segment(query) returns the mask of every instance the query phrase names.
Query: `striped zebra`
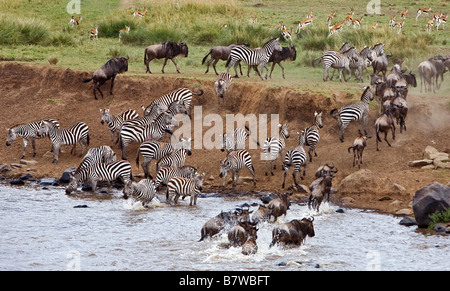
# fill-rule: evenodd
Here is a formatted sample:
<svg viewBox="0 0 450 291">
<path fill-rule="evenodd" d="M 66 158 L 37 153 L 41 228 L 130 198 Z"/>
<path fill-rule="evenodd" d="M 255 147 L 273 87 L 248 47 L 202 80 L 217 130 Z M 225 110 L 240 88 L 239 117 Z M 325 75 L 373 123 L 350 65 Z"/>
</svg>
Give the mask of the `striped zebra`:
<svg viewBox="0 0 450 291">
<path fill-rule="evenodd" d="M 322 112 L 319 113 L 315 112 L 314 115 L 314 120 L 312 125 L 304 129 L 305 135 L 305 145 L 309 146 L 308 154 L 309 156 L 310 162 L 312 162 L 312 154 L 314 151 L 314 155 L 317 156 L 316 149 L 315 151 L 316 146 L 320 140 L 319 129 L 323 127 L 322 118 Z"/>
<path fill-rule="evenodd" d="M 330 115 L 334 118 L 338 120 L 338 124 L 340 132 L 340 141 L 343 142 L 344 138 L 343 134 L 345 129 L 351 121 L 359 121 L 359 124 L 364 126 L 364 134 L 367 135 L 366 127 L 367 119 L 369 112 L 369 102 L 373 100 L 373 95 L 370 86 L 367 86 L 364 91 L 359 102 L 341 107 L 339 110 L 336 108 L 330 111 Z"/>
<path fill-rule="evenodd" d="M 323 64 L 323 81 L 326 82 L 329 77 L 329 71 L 330 67 L 338 69 L 339 75 L 339 79 L 342 83 L 342 79 L 341 77 L 344 73 L 344 81 L 349 81 L 345 77 L 345 72 L 343 72 L 344 69 L 348 71 L 351 76 L 350 63 L 351 59 L 357 60 L 356 48 L 352 47 L 346 51 L 341 53 L 339 52 L 328 53 L 324 53 L 321 58 Z"/>
<path fill-rule="evenodd" d="M 130 109 L 122 112 L 117 115 L 112 115 L 110 111 L 110 109 L 100 109 L 101 117 L 101 124 L 102 124 L 106 123 L 111 133 L 111 148 L 113 145 L 114 135 L 119 134 L 122 127 L 123 122 L 129 120 L 133 120 L 139 118 L 139 117 L 138 113 L 134 110 Z"/>
<path fill-rule="evenodd" d="M 289 138 L 289 134 L 287 124 L 278 124 L 279 129 L 279 133 L 278 137 L 270 137 L 265 140 L 262 148 L 264 152 L 264 158 L 266 166 L 266 170 L 265 174 L 267 177 L 267 170 L 268 160 L 270 160 L 270 170 L 272 177 L 274 174 L 272 171 L 272 162 L 276 159 L 279 154 L 281 163 L 281 168 L 284 169 L 283 159 L 285 148 L 285 138 Z M 276 169 L 276 165 L 274 163 L 273 169 Z"/>
<path fill-rule="evenodd" d="M 365 68 L 367 72 L 367 67 L 373 60 L 372 48 L 365 46 L 360 52 L 356 54 L 356 58 L 354 59 L 350 59 L 349 67 L 350 69 L 355 71 L 355 80 L 363 82 L 363 69 Z M 333 71 L 333 73 L 330 79 L 333 79 L 335 71 Z"/>
<path fill-rule="evenodd" d="M 140 153 L 144 159 L 141 165 L 144 171 L 145 177 L 152 179 L 152 176 L 149 171 L 149 166 L 150 162 L 154 159 L 159 160 L 166 155 L 169 154 L 178 149 L 185 148 L 190 148 L 191 138 L 182 138 L 175 143 L 163 143 L 151 141 L 146 141 L 141 144 L 137 152 L 136 159 L 136 163 L 139 168 L 139 159 Z"/>
<path fill-rule="evenodd" d="M 232 151 L 241 149 L 245 149 L 245 145 L 247 137 L 250 135 L 250 131 L 248 127 L 246 126 L 245 125 L 245 129 L 240 128 L 236 128 L 233 133 L 223 134 L 222 139 L 222 146 L 221 150 L 222 152 L 226 150 L 228 153 Z"/>
<path fill-rule="evenodd" d="M 171 153 L 166 155 L 157 162 L 156 169 L 157 173 L 162 167 L 180 167 L 184 166 L 186 158 L 186 155 L 192 155 L 192 153 L 189 144 L 189 148 L 184 148 L 176 150 Z"/>
<path fill-rule="evenodd" d="M 167 185 L 166 196 L 166 202 L 170 204 L 170 197 L 173 197 L 174 203 L 177 204 L 179 198 L 182 194 L 182 200 L 186 196 L 191 196 L 189 205 L 192 206 L 192 204 L 196 205 L 198 195 L 202 189 L 205 173 L 201 174 L 198 174 L 193 178 L 173 177 L 175 178 L 170 179 Z"/>
<path fill-rule="evenodd" d="M 148 106 L 144 110 L 144 116 L 152 115 L 152 112 L 159 110 L 167 110 L 172 103 L 176 101 L 181 101 L 185 107 L 186 111 L 190 112 L 190 107 L 193 95 L 198 96 L 203 95 L 204 91 L 200 89 L 198 93 L 194 92 L 189 89 L 185 88 L 179 88 L 172 91 L 156 99 Z"/>
<path fill-rule="evenodd" d="M 6 141 L 6 146 L 11 146 L 14 140 L 18 137 L 22 137 L 23 141 L 23 152 L 20 158 L 21 160 L 25 157 L 27 145 L 30 140 L 32 144 L 33 154 L 32 156 L 35 157 L 36 153 L 35 139 L 38 139 L 46 136 L 47 135 L 38 136 L 39 129 L 41 121 L 38 121 L 25 124 L 16 125 L 10 128 L 7 128 L 8 135 Z M 51 119 L 46 119 L 46 121 L 53 123 L 56 127 L 60 127 L 58 121 Z"/>
<path fill-rule="evenodd" d="M 159 141 L 163 136 L 165 132 L 172 134 L 173 126 L 173 116 L 167 112 L 163 112 L 156 118 L 154 122 L 147 126 L 143 125 L 136 125 L 123 127 L 120 133 L 119 140 L 119 147 L 122 151 L 122 159 L 125 160 L 127 159 L 126 150 L 127 146 L 134 141 L 141 143 L 145 141 L 150 140 Z"/>
<path fill-rule="evenodd" d="M 125 184 L 124 191 L 124 199 L 128 199 L 128 196 L 130 196 L 134 199 L 141 202 L 143 207 L 148 207 L 148 205 L 155 196 L 156 192 L 155 185 L 153 181 L 149 179 L 143 179 L 138 182 L 130 181 Z"/>
<path fill-rule="evenodd" d="M 74 192 L 80 184 L 85 181 L 90 181 L 92 188 L 92 190 L 95 194 L 98 181 L 106 181 L 110 183 L 118 179 L 120 179 L 125 185 L 130 182 L 132 178 L 132 174 L 131 167 L 130 163 L 126 161 L 120 160 L 107 164 L 103 163 L 99 163 L 92 167 L 78 167 L 76 171 L 71 174 L 70 181 L 66 189 L 66 194 L 70 194 L 73 190 Z"/>
<path fill-rule="evenodd" d="M 265 43 L 262 48 L 252 49 L 248 48 L 244 46 L 240 46 L 234 47 L 231 51 L 226 63 L 227 73 L 234 64 L 235 78 L 239 77 L 236 69 L 240 62 L 242 61 L 249 66 L 255 66 L 257 72 L 262 80 L 265 80 L 262 76 L 265 67 L 267 71 L 265 79 L 267 79 L 268 70 L 267 63 L 270 57 L 274 51 L 281 51 L 282 47 L 278 40 L 280 38 L 274 38 Z M 260 73 L 256 66 L 260 66 L 261 71 Z"/>
<path fill-rule="evenodd" d="M 224 100 L 226 90 L 227 90 L 230 85 L 232 81 L 232 77 L 227 72 L 223 72 L 217 77 L 219 78 L 215 81 L 214 86 L 215 91 L 218 98 L 218 108 L 220 108 L 220 98 L 224 98 L 222 99 Z"/>
<path fill-rule="evenodd" d="M 239 178 L 239 172 L 242 168 L 247 167 L 250 173 L 252 174 L 254 187 L 256 187 L 255 174 L 254 168 L 252 163 L 250 154 L 245 150 L 237 150 L 230 152 L 227 156 L 224 161 L 220 161 L 220 172 L 219 177 L 223 178 L 223 183 L 222 187 L 224 190 L 225 186 L 226 179 L 228 172 L 232 172 L 233 188 L 234 189 L 236 185 Z"/>
<path fill-rule="evenodd" d="M 288 171 L 291 166 L 295 166 L 292 174 L 294 182 L 297 188 L 299 187 L 296 178 L 296 173 L 301 171 L 301 167 L 303 166 L 303 174 L 304 175 L 300 174 L 301 181 L 305 175 L 307 158 L 306 153 L 304 149 L 305 141 L 305 131 L 300 132 L 302 133 L 297 132 L 298 138 L 298 146 L 291 150 L 287 151 L 285 158 L 285 169 L 283 182 L 281 187 L 284 188 L 285 184 L 286 176 Z"/>
<path fill-rule="evenodd" d="M 155 189 L 159 189 L 161 185 L 166 187 L 169 181 L 169 180 L 175 177 L 193 178 L 198 174 L 197 172 L 197 168 L 190 166 L 184 166 L 180 167 L 162 167 L 158 172 L 155 179 Z"/>
<path fill-rule="evenodd" d="M 67 128 L 63 129 L 59 127 L 55 126 L 55 124 L 45 120 L 41 120 L 39 126 L 38 137 L 48 135 L 50 140 L 53 144 L 54 158 L 52 163 L 57 164 L 58 162 L 60 147 L 63 145 L 73 145 L 71 152 L 71 154 L 75 154 L 76 150 L 76 143 L 79 142 L 82 148 L 81 150 L 80 157 L 86 151 L 89 144 L 90 137 L 89 136 L 89 129 L 87 125 L 82 122 L 78 122 Z"/>
</svg>

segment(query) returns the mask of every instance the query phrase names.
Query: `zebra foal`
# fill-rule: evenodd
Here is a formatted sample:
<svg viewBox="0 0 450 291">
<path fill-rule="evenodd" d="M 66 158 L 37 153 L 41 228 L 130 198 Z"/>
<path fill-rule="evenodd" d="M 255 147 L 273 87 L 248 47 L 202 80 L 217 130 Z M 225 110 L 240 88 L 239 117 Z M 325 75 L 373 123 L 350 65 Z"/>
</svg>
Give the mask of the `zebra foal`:
<svg viewBox="0 0 450 291">
<path fill-rule="evenodd" d="M 143 179 L 138 182 L 130 181 L 126 183 L 123 191 L 124 195 L 124 199 L 128 199 L 128 196 L 130 196 L 136 200 L 141 202 L 143 207 L 148 207 L 148 205 L 155 196 L 156 192 L 155 185 L 153 181 L 149 179 Z"/>
<path fill-rule="evenodd" d="M 67 128 L 63 129 L 59 127 L 55 126 L 55 124 L 49 121 L 43 120 L 39 124 L 39 130 L 36 136 L 41 137 L 47 135 L 51 141 L 53 145 L 54 157 L 52 163 L 57 164 L 58 162 L 60 147 L 63 145 L 73 145 L 71 152 L 71 154 L 75 154 L 76 147 L 76 143 L 79 142 L 82 148 L 81 151 L 80 156 L 86 151 L 89 144 L 90 137 L 89 136 L 89 129 L 87 125 L 82 122 L 78 122 Z"/>
<path fill-rule="evenodd" d="M 339 137 L 341 142 L 344 142 L 344 131 L 350 122 L 355 121 L 359 121 L 360 128 L 362 124 L 364 128 L 364 134 L 367 135 L 366 126 L 367 120 L 369 113 L 369 104 L 373 99 L 373 95 L 370 86 L 367 86 L 364 91 L 361 97 L 361 101 L 356 103 L 344 106 L 339 109 L 336 108 L 330 111 L 330 115 L 334 118 L 338 120 L 338 124 L 340 132 L 340 136 Z"/>
<path fill-rule="evenodd" d="M 218 98 L 218 108 L 220 108 L 220 99 L 221 97 L 224 101 L 225 100 L 224 97 L 226 91 L 231 84 L 232 80 L 232 77 L 226 72 L 222 72 L 219 76 L 217 80 L 215 81 L 214 86 L 215 91 Z"/>
<path fill-rule="evenodd" d="M 202 189 L 205 173 L 201 174 L 197 174 L 194 178 L 175 177 L 168 181 L 166 195 L 166 202 L 170 204 L 170 197 L 172 196 L 175 204 L 177 204 L 179 198 L 182 194 L 182 200 L 186 196 L 191 196 L 189 206 L 196 205 L 198 195 Z"/>
<path fill-rule="evenodd" d="M 234 189 L 236 185 L 239 178 L 239 172 L 242 168 L 247 167 L 250 173 L 252 174 L 254 187 L 256 187 L 255 174 L 254 168 L 252 163 L 250 154 L 245 150 L 236 150 L 231 152 L 230 152 L 224 161 L 220 161 L 220 172 L 219 177 L 223 178 L 223 183 L 222 188 L 225 188 L 226 179 L 228 172 L 232 172 L 232 176 L 233 184 L 232 188 Z"/>
<path fill-rule="evenodd" d="M 251 49 L 244 46 L 240 46 L 234 47 L 231 51 L 226 63 L 227 73 L 228 73 L 230 68 L 234 65 L 235 76 L 233 77 L 238 78 L 237 67 L 242 60 L 245 63 L 249 66 L 255 66 L 259 76 L 263 81 L 264 79 L 263 77 L 264 67 L 267 71 L 265 78 L 267 80 L 268 70 L 267 64 L 270 57 L 274 51 L 281 51 L 282 47 L 279 42 L 279 38 L 273 38 L 264 44 L 261 48 L 255 49 Z M 261 72 L 257 69 L 257 66 L 260 66 Z"/>
<path fill-rule="evenodd" d="M 18 137 L 22 137 L 23 141 L 23 150 L 21 158 L 22 159 L 25 157 L 27 145 L 29 141 L 31 141 L 33 150 L 33 157 L 35 157 L 36 153 L 35 139 L 37 139 L 47 136 L 44 134 L 38 137 L 39 127 L 41 121 L 38 121 L 25 124 L 16 125 L 10 128 L 6 129 L 8 133 L 6 140 L 6 146 L 11 146 L 14 140 Z M 45 119 L 53 124 L 57 127 L 61 127 L 60 126 L 57 120 L 51 119 Z"/>
</svg>

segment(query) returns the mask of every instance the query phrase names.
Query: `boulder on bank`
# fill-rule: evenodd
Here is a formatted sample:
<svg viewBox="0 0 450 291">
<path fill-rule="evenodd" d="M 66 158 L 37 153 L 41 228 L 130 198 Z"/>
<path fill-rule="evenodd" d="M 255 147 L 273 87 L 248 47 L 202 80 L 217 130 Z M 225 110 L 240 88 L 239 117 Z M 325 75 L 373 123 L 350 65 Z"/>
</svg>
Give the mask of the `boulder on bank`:
<svg viewBox="0 0 450 291">
<path fill-rule="evenodd" d="M 450 207 L 450 187 L 441 184 L 436 182 L 434 182 L 415 192 L 413 199 L 413 209 L 416 222 L 419 227 L 424 228 L 428 227 L 431 220 L 429 216 L 437 211 L 444 211 Z"/>
</svg>

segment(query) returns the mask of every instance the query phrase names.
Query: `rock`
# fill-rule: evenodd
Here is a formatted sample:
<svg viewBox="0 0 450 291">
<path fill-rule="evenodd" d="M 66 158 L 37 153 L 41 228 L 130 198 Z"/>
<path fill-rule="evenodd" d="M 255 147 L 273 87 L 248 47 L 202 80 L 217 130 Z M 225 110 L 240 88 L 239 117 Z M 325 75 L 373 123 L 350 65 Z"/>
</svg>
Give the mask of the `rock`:
<svg viewBox="0 0 450 291">
<path fill-rule="evenodd" d="M 20 164 L 29 165 L 36 165 L 37 163 L 37 161 L 33 160 L 26 160 L 22 159 L 18 162 L 20 162 Z"/>
<path fill-rule="evenodd" d="M 11 171 L 11 167 L 5 164 L 1 164 L 3 165 L 0 165 L 0 172 L 6 172 Z"/>
<path fill-rule="evenodd" d="M 392 185 L 397 189 L 402 192 L 407 190 L 406 189 L 406 188 L 399 184 L 395 183 Z"/>
<path fill-rule="evenodd" d="M 430 215 L 437 211 L 444 211 L 450 207 L 450 187 L 441 184 L 436 182 L 434 182 L 415 192 L 413 199 L 413 208 L 415 219 L 419 227 L 424 228 L 428 227 L 431 220 L 429 216 Z"/>
<path fill-rule="evenodd" d="M 423 156 L 426 159 L 431 159 L 430 156 L 431 154 L 435 154 L 435 153 L 439 152 L 437 149 L 431 146 L 427 146 L 424 151 Z"/>
<path fill-rule="evenodd" d="M 34 180 L 33 176 L 30 174 L 28 173 L 23 175 L 19 178 L 22 180 Z"/>
<path fill-rule="evenodd" d="M 433 230 L 439 233 L 450 233 L 450 222 L 448 223 L 436 223 L 434 227 L 433 226 Z"/>
<path fill-rule="evenodd" d="M 435 169 L 435 165 L 429 164 L 431 165 L 422 166 L 421 169 L 424 170 L 431 170 Z"/>
<path fill-rule="evenodd" d="M 349 205 L 354 203 L 356 201 L 351 197 L 344 197 L 341 199 L 342 203 Z"/>
<path fill-rule="evenodd" d="M 436 167 L 441 168 L 450 169 L 450 162 L 444 162 L 441 160 L 436 159 L 432 161 L 434 162 L 433 163 Z"/>
<path fill-rule="evenodd" d="M 398 210 L 395 214 L 398 215 L 412 215 L 413 213 L 412 209 L 406 208 Z"/>
<path fill-rule="evenodd" d="M 433 164 L 433 160 L 429 159 L 425 159 L 421 160 L 417 160 L 408 162 L 408 166 L 413 167 L 420 167 L 428 165 Z"/>
<path fill-rule="evenodd" d="M 24 166 L 21 164 L 16 163 L 12 163 L 10 164 L 11 168 L 21 168 Z"/>
<path fill-rule="evenodd" d="M 341 181 L 338 188 L 340 193 L 347 195 L 353 195 L 351 194 L 359 195 L 365 193 L 369 194 L 372 193 L 380 193 L 388 195 L 392 192 L 392 182 L 389 181 L 389 176 L 381 173 L 374 172 L 367 169 L 361 169 L 347 176 L 343 179 Z"/>
<path fill-rule="evenodd" d="M 417 223 L 413 217 L 407 216 L 403 218 L 399 223 L 400 225 L 409 226 L 417 225 Z"/>
<path fill-rule="evenodd" d="M 42 178 L 41 180 L 40 178 L 40 183 L 38 183 L 42 186 L 55 186 L 59 185 L 59 184 L 56 178 Z"/>
<path fill-rule="evenodd" d="M 449 160 L 449 154 L 440 152 L 434 154 L 430 154 L 430 159 L 435 160 L 445 161 Z"/>
<path fill-rule="evenodd" d="M 70 173 L 74 172 L 77 168 L 78 167 L 71 167 L 73 168 L 69 168 L 65 170 L 64 171 L 61 176 L 59 180 L 62 183 L 69 183 L 70 181 Z"/>
<path fill-rule="evenodd" d="M 24 185 L 25 183 L 23 180 L 19 179 L 14 179 L 10 181 L 10 184 L 13 185 Z"/>
</svg>

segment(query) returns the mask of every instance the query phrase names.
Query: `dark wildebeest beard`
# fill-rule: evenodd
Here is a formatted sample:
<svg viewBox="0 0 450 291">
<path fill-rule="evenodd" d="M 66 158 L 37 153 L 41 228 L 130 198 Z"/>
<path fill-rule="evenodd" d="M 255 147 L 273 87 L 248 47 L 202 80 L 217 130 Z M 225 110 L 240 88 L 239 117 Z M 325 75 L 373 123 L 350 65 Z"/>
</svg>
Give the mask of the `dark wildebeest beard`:
<svg viewBox="0 0 450 291">
<path fill-rule="evenodd" d="M 128 61 L 129 57 L 125 58 L 126 57 L 121 57 L 117 58 L 112 58 L 104 65 L 99 69 L 94 72 L 92 78 L 88 78 L 81 80 L 85 83 L 89 82 L 89 81 L 93 80 L 94 86 L 93 90 L 95 99 L 97 99 L 96 90 L 100 93 L 103 99 L 103 94 L 100 88 L 107 80 L 111 79 L 111 83 L 110 94 L 113 95 L 114 80 L 117 74 L 122 73 L 128 71 Z"/>
</svg>

